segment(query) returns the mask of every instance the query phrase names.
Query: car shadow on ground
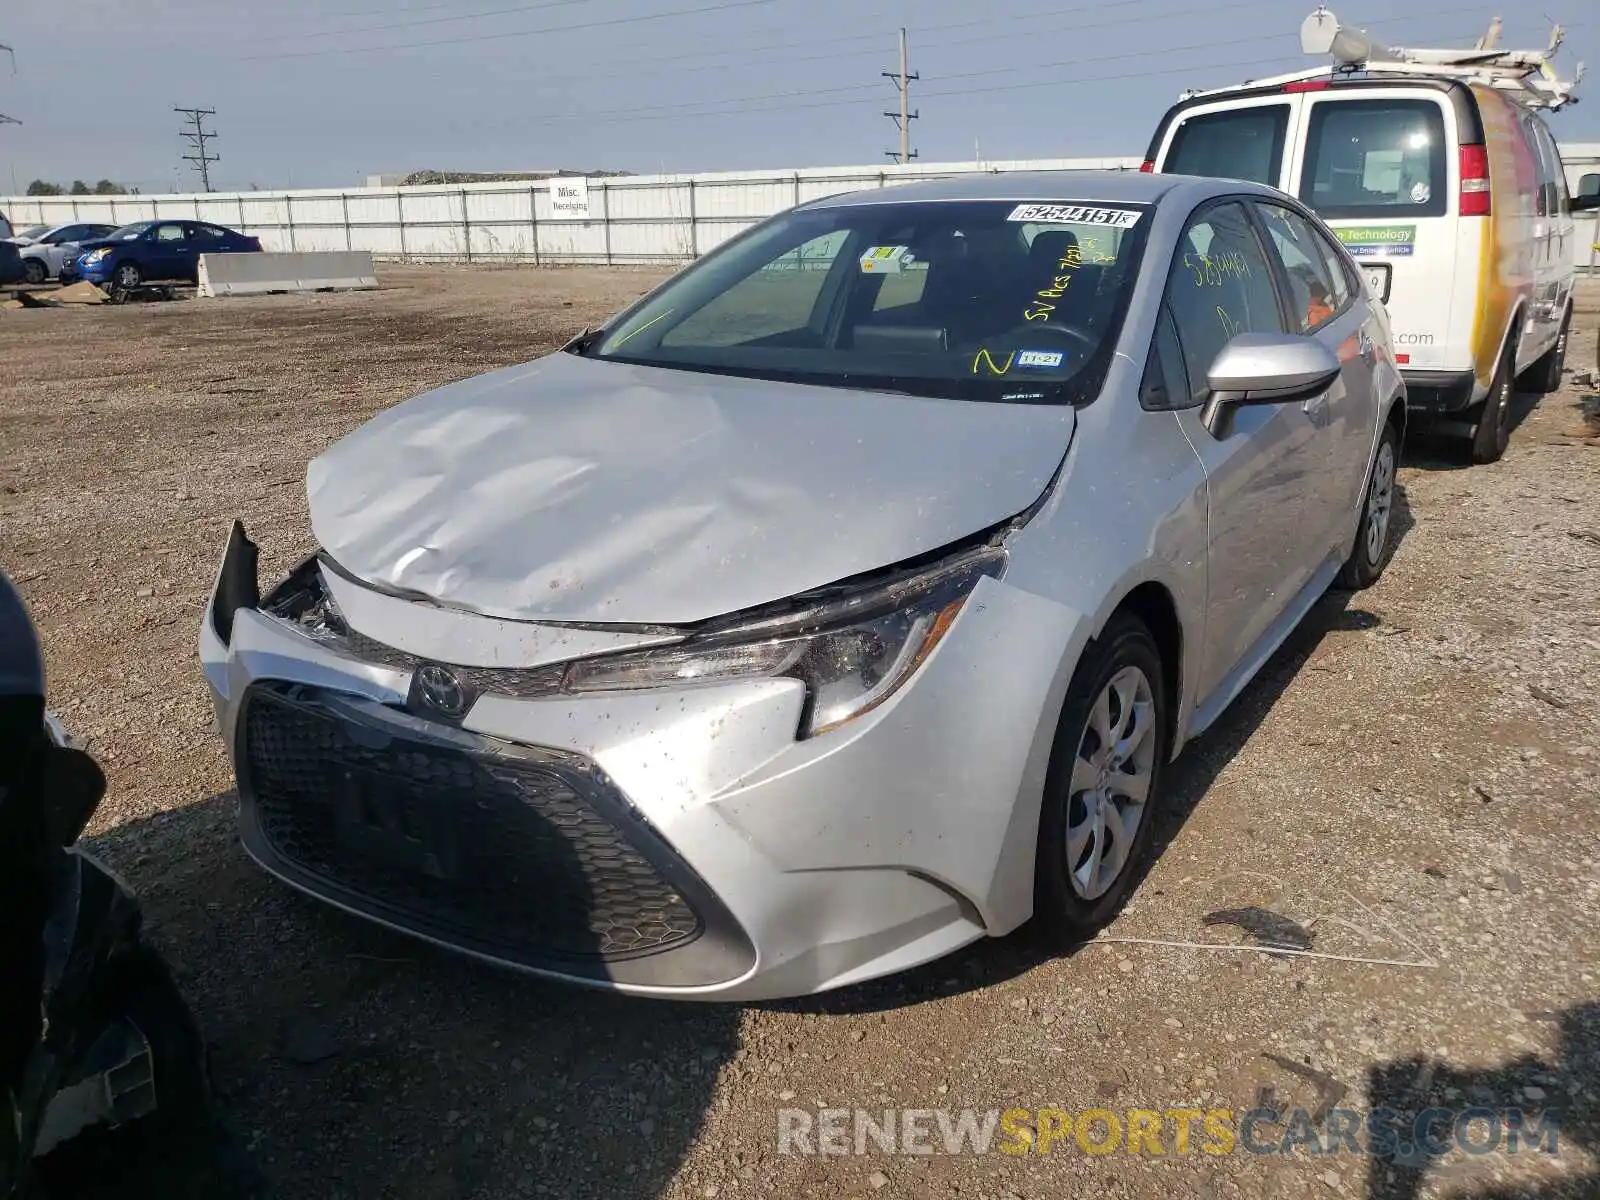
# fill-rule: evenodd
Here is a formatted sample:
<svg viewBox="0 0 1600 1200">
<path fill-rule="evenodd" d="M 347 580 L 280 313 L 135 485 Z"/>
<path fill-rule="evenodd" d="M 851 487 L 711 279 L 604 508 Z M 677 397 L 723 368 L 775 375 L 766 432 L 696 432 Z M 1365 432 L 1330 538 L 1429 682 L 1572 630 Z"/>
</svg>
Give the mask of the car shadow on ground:
<svg viewBox="0 0 1600 1200">
<path fill-rule="evenodd" d="M 219 1106 L 271 1197 L 445 1197 L 476 1200 L 573 1195 L 576 1180 L 593 1196 L 654 1198 L 665 1192 L 700 1129 L 720 1072 L 738 1052 L 738 1008 L 645 1001 L 545 982 L 477 963 L 341 914 L 273 880 L 247 859 L 235 833 L 237 800 L 232 793 L 116 828 L 85 845 L 139 890 L 153 940 L 167 956 L 208 1037 Z"/>
<path fill-rule="evenodd" d="M 1369 630 L 1382 624 L 1381 617 L 1355 604 L 1357 594 L 1335 589 L 1327 591 L 1224 714 L 1167 769 L 1165 791 L 1147 851 L 1135 868 L 1139 872 L 1129 896 L 1136 892 L 1161 853 L 1174 840 L 1218 776 L 1229 765 L 1330 633 Z M 1014 979 L 1059 954 L 1030 923 L 1009 937 L 981 941 L 961 952 L 899 975 L 811 997 L 767 1003 L 764 1007 L 776 1010 L 815 1013 L 870 1013 L 932 1001 Z M 1397 550 L 1415 524 L 1404 485 L 1396 485 L 1391 519 Z M 1082 949 L 1082 945 L 1067 950 L 1069 957 Z"/>
<path fill-rule="evenodd" d="M 1559 1048 L 1552 1062 L 1527 1054 L 1490 1068 L 1467 1068 L 1420 1056 L 1377 1064 L 1367 1072 L 1368 1110 L 1387 1109 L 1394 1117 L 1398 1153 L 1368 1158 L 1367 1193 L 1371 1200 L 1416 1200 L 1450 1180 L 1461 1188 L 1450 1193 L 1464 1200 L 1574 1200 L 1600 1195 L 1600 1174 L 1591 1163 L 1600 1150 L 1600 1101 L 1594 1090 L 1600 1075 L 1600 1003 L 1588 1002 L 1557 1012 L 1526 1012 L 1528 1020 L 1557 1026 Z M 1551 1154 L 1557 1163 L 1590 1158 L 1590 1170 L 1546 1182 L 1482 1188 L 1473 1186 L 1474 1160 L 1498 1167 L 1518 1157 L 1539 1159 Z M 1513 1123 L 1523 1131 L 1513 1139 Z"/>
</svg>

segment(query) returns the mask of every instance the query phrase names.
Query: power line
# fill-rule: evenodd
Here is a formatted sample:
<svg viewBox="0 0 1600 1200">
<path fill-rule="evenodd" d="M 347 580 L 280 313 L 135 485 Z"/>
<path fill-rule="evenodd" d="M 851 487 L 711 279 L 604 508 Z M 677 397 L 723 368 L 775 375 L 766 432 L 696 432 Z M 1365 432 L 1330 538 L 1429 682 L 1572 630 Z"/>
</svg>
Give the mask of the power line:
<svg viewBox="0 0 1600 1200">
<path fill-rule="evenodd" d="M 900 141 L 897 161 L 904 165 L 917 155 L 910 148 L 910 121 L 917 118 L 919 114 L 909 110 L 909 86 L 911 82 L 919 80 L 920 76 L 914 73 L 908 73 L 908 55 L 907 32 L 903 26 L 899 32 L 899 49 L 900 59 L 898 72 L 881 72 L 884 76 L 894 81 L 899 95 L 899 112 L 887 112 L 883 115 L 893 119 L 899 131 Z M 895 151 L 886 151 L 891 157 L 895 157 Z"/>
<path fill-rule="evenodd" d="M 312 38 L 339 37 L 432 25 L 483 19 L 506 15 L 520 14 L 586 3 L 591 0 L 542 0 L 542 2 L 445 16 L 395 22 L 381 25 L 363 26 L 338 30 L 317 30 L 260 36 L 252 35 L 251 42 L 292 40 L 301 41 Z M 370 12 L 362 15 L 389 15 Z M 450 7 L 446 5 L 429 7 Z"/>
<path fill-rule="evenodd" d="M 792 90 L 737 97 L 653 106 L 643 110 L 636 105 L 612 109 L 538 115 L 541 121 L 593 120 L 617 115 L 642 120 L 765 113 L 849 105 L 861 102 L 856 96 L 811 103 L 788 103 L 813 97 L 865 92 L 881 85 L 857 84 L 825 88 Z M 1058 72 L 1058 78 L 979 88 L 955 88 L 922 93 L 923 97 L 947 97 L 1061 87 L 1128 79 L 1126 70 L 1108 74 L 1059 76 L 1061 69 L 1073 65 L 1057 57 L 1044 62 L 1023 63 L 940 76 L 942 81 L 972 79 L 1039 70 Z M 1199 51 L 1230 48 L 1244 44 L 1278 40 L 1278 35 L 1257 35 L 1252 38 L 1237 38 L 1095 56 L 1096 62 L 1112 62 Z M 1223 69 L 1281 65 L 1285 57 L 1281 55 L 1243 62 L 1207 64 Z M 1140 72 L 1140 77 L 1160 77 L 1196 73 L 1196 67 L 1188 64 L 1174 68 Z M 1366 23 L 1371 27 L 1431 15 L 1455 15 L 1459 10 L 1450 7 L 1431 14 L 1418 14 Z M 1582 21 L 1565 27 L 1582 27 Z M 703 112 L 685 111 L 694 109 L 711 109 Z M 519 115 L 518 123 L 529 118 Z"/>
<path fill-rule="evenodd" d="M 202 190 L 208 193 L 212 191 L 209 179 L 209 163 L 220 161 L 220 156 L 206 154 L 206 143 L 217 136 L 214 132 L 205 130 L 203 126 L 203 118 L 215 115 L 215 110 L 199 108 L 189 108 L 174 106 L 174 112 L 187 115 L 194 128 L 181 130 L 179 134 L 191 144 L 195 153 L 182 155 L 183 159 L 194 164 L 201 178 Z"/>
<path fill-rule="evenodd" d="M 626 25 L 702 14 L 770 5 L 779 0 L 723 0 L 718 3 L 660 13 L 635 15 L 567 25 L 390 45 L 289 52 L 263 55 L 239 56 L 232 61 L 266 61 L 426 48 L 501 40 L 512 38 Z"/>
</svg>

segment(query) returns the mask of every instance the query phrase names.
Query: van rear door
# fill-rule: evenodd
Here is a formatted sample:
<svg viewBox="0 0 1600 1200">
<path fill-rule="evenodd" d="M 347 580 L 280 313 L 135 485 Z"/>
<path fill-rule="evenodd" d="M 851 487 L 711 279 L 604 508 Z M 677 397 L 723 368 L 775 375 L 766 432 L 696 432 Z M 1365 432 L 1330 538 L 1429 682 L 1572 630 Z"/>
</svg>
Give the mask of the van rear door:
<svg viewBox="0 0 1600 1200">
<path fill-rule="evenodd" d="M 1460 186 L 1455 113 L 1444 93 L 1412 87 L 1365 87 L 1304 93 L 1302 151 L 1289 156 L 1286 189 L 1314 209 L 1358 260 L 1375 293 L 1386 303 L 1393 323 L 1397 361 L 1416 369 L 1460 369 L 1471 365 L 1470 347 L 1477 304 L 1476 266 L 1480 256 L 1481 230 L 1457 219 L 1456 196 Z"/>
<path fill-rule="evenodd" d="M 1179 106 L 1158 131 L 1149 159 L 1157 172 L 1209 177 L 1241 179 L 1287 190 L 1290 154 L 1285 151 L 1299 143 L 1300 95 L 1277 92 L 1265 96 L 1223 99 L 1190 107 Z"/>
</svg>

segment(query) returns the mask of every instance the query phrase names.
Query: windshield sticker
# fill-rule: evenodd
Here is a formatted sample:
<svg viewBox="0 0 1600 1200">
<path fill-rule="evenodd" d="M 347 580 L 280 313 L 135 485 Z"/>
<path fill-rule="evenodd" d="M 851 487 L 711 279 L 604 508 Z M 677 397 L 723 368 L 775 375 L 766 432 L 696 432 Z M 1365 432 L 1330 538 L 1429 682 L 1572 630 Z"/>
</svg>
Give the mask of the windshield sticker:
<svg viewBox="0 0 1600 1200">
<path fill-rule="evenodd" d="M 1002 363 L 997 363 L 988 348 L 980 348 L 975 355 L 970 372 L 974 375 L 979 374 L 980 365 L 985 366 L 991 375 L 1002 376 L 1009 372 L 1013 365 L 1016 355 L 1015 351 L 1009 352 Z"/>
<path fill-rule="evenodd" d="M 1018 354 L 1016 364 L 1020 368 L 1056 368 L 1061 366 L 1064 360 L 1064 353 L 1057 351 L 1024 350 Z"/>
<path fill-rule="evenodd" d="M 914 261 L 914 256 L 906 245 L 874 247 L 865 252 L 860 259 L 860 268 L 863 273 L 886 274 L 898 274 Z"/>
<path fill-rule="evenodd" d="M 1071 205 L 1039 204 L 1021 204 L 1012 211 L 1007 219 L 1014 222 L 1045 223 L 1068 223 L 1100 225 L 1121 229 L 1128 229 L 1136 226 L 1142 214 L 1139 210 Z"/>
</svg>

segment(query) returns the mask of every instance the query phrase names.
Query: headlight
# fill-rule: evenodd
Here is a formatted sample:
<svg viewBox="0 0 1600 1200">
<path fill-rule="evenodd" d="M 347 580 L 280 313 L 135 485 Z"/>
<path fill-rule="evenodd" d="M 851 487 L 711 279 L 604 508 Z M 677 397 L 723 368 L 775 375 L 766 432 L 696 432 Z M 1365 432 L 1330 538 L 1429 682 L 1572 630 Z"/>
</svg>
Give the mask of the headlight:
<svg viewBox="0 0 1600 1200">
<path fill-rule="evenodd" d="M 89 252 L 84 258 L 84 262 L 93 263 L 98 262 L 109 256 L 112 252 L 110 248 L 100 248 Z"/>
<path fill-rule="evenodd" d="M 890 698 L 937 646 L 981 577 L 998 577 L 1006 559 L 1003 549 L 984 547 L 873 589 L 820 600 L 797 611 L 700 632 L 681 645 L 573 661 L 566 671 L 563 690 L 573 693 L 657 688 L 679 684 L 747 678 L 791 677 L 806 683 L 808 698 L 800 735 L 814 736 L 844 724 Z"/>
</svg>

